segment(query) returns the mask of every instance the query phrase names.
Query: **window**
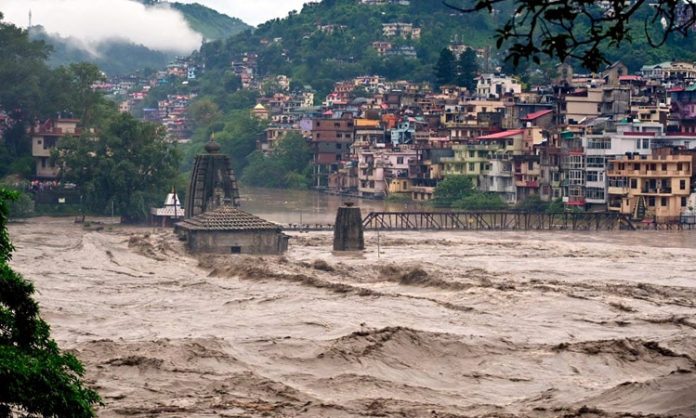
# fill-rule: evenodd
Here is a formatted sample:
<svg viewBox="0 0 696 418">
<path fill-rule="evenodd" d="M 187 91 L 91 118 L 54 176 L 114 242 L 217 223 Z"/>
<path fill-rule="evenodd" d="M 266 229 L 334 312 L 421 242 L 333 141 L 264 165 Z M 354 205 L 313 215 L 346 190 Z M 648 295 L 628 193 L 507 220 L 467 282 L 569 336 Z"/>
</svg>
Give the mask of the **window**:
<svg viewBox="0 0 696 418">
<path fill-rule="evenodd" d="M 686 180 L 682 179 L 679 184 L 680 190 L 685 190 L 686 188 Z"/>
<path fill-rule="evenodd" d="M 587 159 L 587 167 L 599 168 L 603 168 L 605 165 L 605 158 L 603 157 L 592 157 L 588 156 Z M 621 167 L 618 169 L 622 169 Z"/>
<path fill-rule="evenodd" d="M 402 157 L 397 157 L 397 164 L 403 164 L 404 160 L 404 158 Z"/>
<path fill-rule="evenodd" d="M 340 149 L 342 148 L 342 144 L 338 143 L 340 144 L 336 144 L 336 149 Z"/>
<path fill-rule="evenodd" d="M 474 171 L 475 169 L 475 163 L 469 163 L 468 166 L 468 170 L 470 171 Z"/>
<path fill-rule="evenodd" d="M 648 196 L 647 202 L 649 207 L 655 207 L 655 198 L 654 196 L 650 196 L 649 198 Z"/>
<path fill-rule="evenodd" d="M 644 149 L 648 149 L 650 147 L 649 142 L 650 144 L 650 140 L 648 139 L 643 139 L 643 147 Z"/>
<path fill-rule="evenodd" d="M 230 252 L 233 254 L 240 254 L 241 252 L 241 247 L 237 246 L 233 246 L 230 248 Z"/>
<path fill-rule="evenodd" d="M 586 177 L 587 181 L 590 182 L 594 182 L 598 181 L 598 172 L 594 171 L 588 171 Z"/>
<path fill-rule="evenodd" d="M 681 197 L 681 205 L 682 207 L 686 207 L 688 204 L 687 197 Z"/>
<path fill-rule="evenodd" d="M 677 163 L 677 171 L 682 171 L 682 163 Z"/>
<path fill-rule="evenodd" d="M 638 188 L 637 183 L 637 179 L 630 179 L 630 185 L 631 189 L 636 189 Z"/>
<path fill-rule="evenodd" d="M 340 161 L 341 159 L 341 154 L 336 154 L 336 161 Z"/>
<path fill-rule="evenodd" d="M 603 200 L 604 200 L 605 196 L 604 189 L 600 188 L 587 188 L 585 192 L 586 199 Z"/>
<path fill-rule="evenodd" d="M 668 199 L 665 197 L 661 197 L 661 206 L 666 207 L 668 206 Z"/>
<path fill-rule="evenodd" d="M 662 163 L 661 166 L 661 170 L 663 171 L 667 171 L 667 165 L 666 163 Z"/>
</svg>

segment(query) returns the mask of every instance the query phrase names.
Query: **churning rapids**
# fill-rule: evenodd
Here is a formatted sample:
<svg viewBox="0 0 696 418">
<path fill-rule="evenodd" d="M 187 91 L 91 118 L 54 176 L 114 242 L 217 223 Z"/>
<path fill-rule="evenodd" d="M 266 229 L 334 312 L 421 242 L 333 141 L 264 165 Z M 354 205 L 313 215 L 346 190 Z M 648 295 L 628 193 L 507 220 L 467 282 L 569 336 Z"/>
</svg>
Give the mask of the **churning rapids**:
<svg viewBox="0 0 696 418">
<path fill-rule="evenodd" d="M 12 265 L 35 283 L 44 318 L 51 324 L 55 338 L 85 363 L 88 382 L 99 391 L 105 401 L 99 416 L 260 417 L 582 417 L 695 416 L 696 397 L 696 233 L 638 232 L 592 234 L 568 233 L 454 233 L 381 233 L 379 255 L 376 233 L 366 233 L 367 250 L 361 258 L 332 256 L 330 233 L 294 234 L 286 257 L 192 257 L 185 254 L 170 231 L 119 227 L 112 230 L 88 231 L 68 220 L 40 218 L 9 227 L 17 249 Z"/>
</svg>

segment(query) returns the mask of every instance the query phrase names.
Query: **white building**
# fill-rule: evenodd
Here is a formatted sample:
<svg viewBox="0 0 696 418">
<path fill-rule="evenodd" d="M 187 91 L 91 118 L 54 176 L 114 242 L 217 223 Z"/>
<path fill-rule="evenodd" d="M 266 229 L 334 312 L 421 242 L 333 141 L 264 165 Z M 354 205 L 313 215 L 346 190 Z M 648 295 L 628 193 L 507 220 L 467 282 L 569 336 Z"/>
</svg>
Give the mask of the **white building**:
<svg viewBox="0 0 696 418">
<path fill-rule="evenodd" d="M 480 98 L 489 99 L 499 99 L 507 95 L 520 94 L 522 91 L 522 86 L 519 81 L 510 76 L 491 74 L 483 74 L 478 78 L 477 85 L 477 94 Z"/>
</svg>

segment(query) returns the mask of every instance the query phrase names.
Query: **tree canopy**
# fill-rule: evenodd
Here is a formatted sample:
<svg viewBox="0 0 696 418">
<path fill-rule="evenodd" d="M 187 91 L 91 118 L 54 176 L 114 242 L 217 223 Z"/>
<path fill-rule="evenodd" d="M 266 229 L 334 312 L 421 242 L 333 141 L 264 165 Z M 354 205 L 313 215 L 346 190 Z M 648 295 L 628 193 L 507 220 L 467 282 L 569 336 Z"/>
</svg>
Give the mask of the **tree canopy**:
<svg viewBox="0 0 696 418">
<path fill-rule="evenodd" d="M 39 306 L 33 298 L 34 286 L 10 268 L 8 264 L 13 250 L 6 227 L 8 219 L 9 202 L 16 198 L 16 193 L 0 189 L 0 383 L 0 416 L 11 416 L 11 411 L 48 416 L 91 417 L 95 415 L 94 406 L 101 401 L 97 393 L 83 384 L 82 379 L 84 371 L 81 363 L 72 355 L 61 351 L 54 340 L 50 338 L 50 327 L 39 317 Z"/>
<path fill-rule="evenodd" d="M 63 179 L 78 184 L 83 194 L 86 206 L 95 212 L 106 213 L 112 206 L 125 222 L 139 221 L 145 219 L 151 206 L 161 203 L 164 193 L 172 187 L 178 174 L 180 155 L 175 146 L 166 141 L 164 127 L 150 123 L 141 122 L 126 114 L 114 115 L 104 123 L 98 132 L 86 132 L 80 137 L 65 137 L 60 140 L 54 157 L 63 168 Z"/>
<path fill-rule="evenodd" d="M 509 16 L 496 31 L 496 41 L 498 48 L 504 47 L 507 51 L 507 57 L 516 64 L 522 59 L 530 59 L 539 65 L 542 55 L 561 60 L 576 59 L 589 70 L 596 71 L 603 64 L 608 62 L 606 48 L 617 48 L 638 38 L 642 38 L 650 47 L 659 47 L 665 44 L 672 35 L 687 36 L 696 23 L 696 3 L 688 1 L 666 0 L 651 1 L 643 0 L 626 1 L 616 0 L 599 2 L 592 0 L 533 0 L 529 1 L 515 0 L 444 0 L 445 5 L 465 13 L 487 11 L 491 14 L 501 15 L 501 8 L 513 7 Z"/>
<path fill-rule="evenodd" d="M 281 139 L 269 155 L 265 155 L 259 151 L 254 152 L 249 158 L 249 163 L 243 173 L 242 180 L 246 184 L 263 187 L 298 188 L 307 188 L 311 183 L 311 168 L 312 152 L 306 140 L 298 133 L 290 133 Z"/>
</svg>

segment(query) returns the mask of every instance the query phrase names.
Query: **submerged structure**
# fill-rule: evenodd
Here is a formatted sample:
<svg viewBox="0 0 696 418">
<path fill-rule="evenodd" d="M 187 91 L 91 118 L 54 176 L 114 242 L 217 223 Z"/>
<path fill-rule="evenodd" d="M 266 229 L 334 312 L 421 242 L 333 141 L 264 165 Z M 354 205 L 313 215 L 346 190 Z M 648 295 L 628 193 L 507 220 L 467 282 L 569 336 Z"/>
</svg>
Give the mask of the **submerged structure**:
<svg viewBox="0 0 696 418">
<path fill-rule="evenodd" d="M 231 168 L 229 157 L 220 153 L 220 146 L 211 135 L 211 140 L 205 145 L 205 152 L 196 156 L 186 199 L 185 209 L 186 219 L 191 218 L 221 206 L 228 200 L 233 207 L 239 207 L 239 192 L 234 172 Z"/>
<path fill-rule="evenodd" d="M 289 237 L 282 232 L 281 226 L 263 219 L 239 209 L 239 194 L 235 177 L 228 157 L 220 153 L 220 147 L 211 136 L 211 140 L 205 147 L 205 153 L 196 156 L 186 200 L 185 212 L 186 216 L 184 220 L 176 224 L 175 231 L 186 244 L 187 249 L 193 253 L 244 254 L 282 254 L 287 250 Z"/>
<path fill-rule="evenodd" d="M 185 218 L 185 211 L 174 189 L 172 192 L 167 195 L 163 207 L 159 208 L 151 208 L 150 214 L 151 224 L 154 225 L 161 225 L 162 227 L 171 226 L 179 220 Z"/>
<path fill-rule="evenodd" d="M 282 233 L 282 228 L 278 225 L 243 211 L 233 206 L 228 201 L 221 206 L 178 223 L 176 229 L 180 237 L 185 240 L 187 249 L 194 253 L 243 254 L 282 254 L 288 249 L 288 236 Z"/>
<path fill-rule="evenodd" d="M 347 203 L 338 209 L 334 228 L 334 236 L 333 247 L 334 251 L 361 251 L 365 249 L 364 242 L 363 225 L 360 207 L 353 207 L 352 203 Z"/>
</svg>

